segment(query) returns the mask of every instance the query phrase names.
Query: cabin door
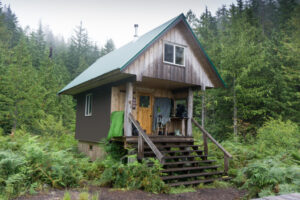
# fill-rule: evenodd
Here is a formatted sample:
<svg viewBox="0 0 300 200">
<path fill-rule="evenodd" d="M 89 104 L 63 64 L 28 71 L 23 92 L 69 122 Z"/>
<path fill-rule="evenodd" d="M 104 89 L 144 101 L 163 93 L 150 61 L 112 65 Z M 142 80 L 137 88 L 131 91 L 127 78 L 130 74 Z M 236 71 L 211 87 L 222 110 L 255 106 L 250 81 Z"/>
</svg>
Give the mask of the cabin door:
<svg viewBox="0 0 300 200">
<path fill-rule="evenodd" d="M 152 133 L 152 114 L 153 108 L 152 103 L 153 99 L 152 95 L 143 93 L 138 93 L 137 112 L 137 119 L 143 129 L 148 135 Z"/>
</svg>

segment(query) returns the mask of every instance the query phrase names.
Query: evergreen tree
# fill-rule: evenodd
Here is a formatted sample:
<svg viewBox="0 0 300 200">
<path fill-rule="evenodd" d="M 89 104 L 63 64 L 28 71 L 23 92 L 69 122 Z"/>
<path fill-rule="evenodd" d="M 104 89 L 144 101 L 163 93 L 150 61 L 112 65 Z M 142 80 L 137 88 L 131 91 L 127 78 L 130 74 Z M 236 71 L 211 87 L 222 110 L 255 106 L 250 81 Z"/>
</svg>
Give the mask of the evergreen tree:
<svg viewBox="0 0 300 200">
<path fill-rule="evenodd" d="M 114 50 L 115 50 L 115 45 L 112 39 L 108 39 L 105 44 L 101 49 L 100 54 L 100 56 L 103 56 Z"/>
</svg>

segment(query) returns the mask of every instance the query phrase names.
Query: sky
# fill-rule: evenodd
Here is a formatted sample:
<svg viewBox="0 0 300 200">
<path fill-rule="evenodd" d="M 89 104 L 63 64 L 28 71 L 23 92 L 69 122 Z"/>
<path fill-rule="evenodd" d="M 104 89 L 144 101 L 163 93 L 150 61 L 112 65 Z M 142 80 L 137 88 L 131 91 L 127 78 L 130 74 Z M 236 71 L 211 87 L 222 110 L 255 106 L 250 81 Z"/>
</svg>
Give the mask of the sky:
<svg viewBox="0 0 300 200">
<path fill-rule="evenodd" d="M 147 32 L 172 18 L 186 12 L 190 9 L 198 16 L 204 11 L 206 6 L 213 14 L 223 5 L 229 5 L 236 2 L 235 0 L 1 0 L 3 5 L 9 5 L 18 18 L 19 24 L 24 28 L 28 26 L 33 29 L 37 29 L 40 20 L 44 26 L 48 26 L 54 34 L 62 36 L 66 39 L 70 37 L 74 32 L 74 28 L 79 25 L 81 20 L 88 33 L 89 37 L 99 45 L 103 45 L 107 39 L 113 39 L 117 48 L 125 44 L 133 39 L 134 31 L 134 24 L 139 24 L 138 35 L 141 35 Z"/>
</svg>

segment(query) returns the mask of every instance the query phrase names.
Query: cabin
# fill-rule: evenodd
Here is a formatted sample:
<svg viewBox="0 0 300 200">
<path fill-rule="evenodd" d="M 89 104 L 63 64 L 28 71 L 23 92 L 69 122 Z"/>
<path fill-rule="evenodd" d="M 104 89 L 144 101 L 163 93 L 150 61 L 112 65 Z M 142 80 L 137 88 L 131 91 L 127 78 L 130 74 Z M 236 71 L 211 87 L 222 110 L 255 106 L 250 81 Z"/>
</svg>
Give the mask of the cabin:
<svg viewBox="0 0 300 200">
<path fill-rule="evenodd" d="M 120 141 L 125 147 L 130 146 L 136 149 L 138 159 L 144 159 L 150 157 L 156 157 L 162 164 L 166 175 L 161 178 L 172 186 L 204 183 L 227 179 L 228 163 L 231 156 L 200 124 L 193 119 L 193 97 L 195 92 L 220 87 L 225 87 L 225 83 L 198 40 L 183 14 L 179 15 L 138 38 L 136 33 L 134 40 L 114 51 L 100 58 L 93 64 L 79 75 L 59 92 L 59 94 L 71 95 L 77 100 L 76 129 L 75 137 L 79 142 L 79 149 L 94 159 L 102 156 L 103 152 L 97 143 L 108 136 L 112 141 Z M 221 167 L 216 165 L 214 160 L 209 159 L 207 141 L 210 140 L 224 152 L 224 171 L 217 170 Z M 194 145 L 193 128 L 199 128 L 203 134 L 203 145 Z M 202 124 L 205 118 L 202 114 Z"/>
</svg>

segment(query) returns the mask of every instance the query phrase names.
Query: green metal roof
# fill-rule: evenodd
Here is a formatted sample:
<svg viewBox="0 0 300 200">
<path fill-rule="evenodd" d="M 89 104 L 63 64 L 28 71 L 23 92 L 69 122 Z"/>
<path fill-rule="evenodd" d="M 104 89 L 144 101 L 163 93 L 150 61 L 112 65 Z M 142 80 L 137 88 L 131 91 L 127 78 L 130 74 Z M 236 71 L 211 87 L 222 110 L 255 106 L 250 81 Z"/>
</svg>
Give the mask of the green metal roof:
<svg viewBox="0 0 300 200">
<path fill-rule="evenodd" d="M 181 20 L 183 20 L 187 25 L 192 32 L 194 36 L 213 68 L 222 82 L 224 86 L 225 84 L 221 78 L 215 67 L 210 60 L 204 51 L 204 50 L 190 27 L 186 21 L 185 17 L 182 13 L 180 15 L 170 20 L 145 34 L 141 36 L 136 40 L 132 41 L 118 49 L 113 51 L 97 60 L 93 64 L 80 74 L 60 91 L 59 90 L 59 94 L 60 94 L 70 89 L 80 85 L 91 80 L 115 70 L 122 70 L 138 57 L 144 50 L 152 44 L 166 31 L 175 24 Z"/>
</svg>

